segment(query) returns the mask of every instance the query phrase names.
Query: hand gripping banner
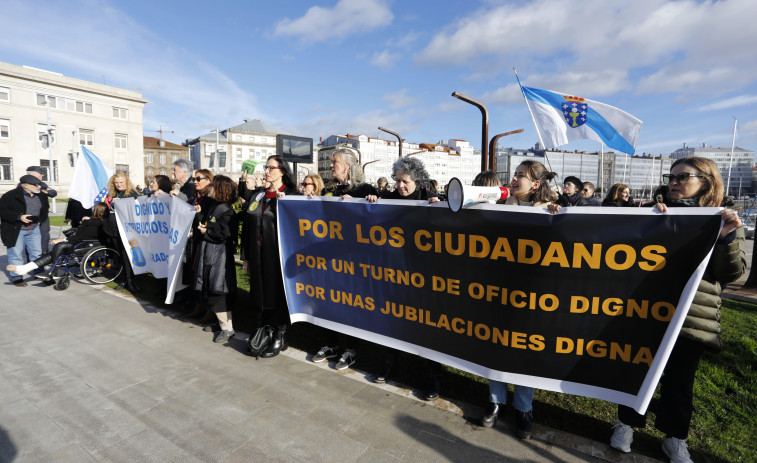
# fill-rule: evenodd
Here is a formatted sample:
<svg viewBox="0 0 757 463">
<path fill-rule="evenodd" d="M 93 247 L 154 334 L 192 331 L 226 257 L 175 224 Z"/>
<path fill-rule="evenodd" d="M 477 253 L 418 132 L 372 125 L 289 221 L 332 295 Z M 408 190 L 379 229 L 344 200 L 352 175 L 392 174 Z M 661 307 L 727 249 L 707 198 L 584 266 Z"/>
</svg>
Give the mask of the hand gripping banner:
<svg viewBox="0 0 757 463">
<path fill-rule="evenodd" d="M 278 204 L 279 243 L 287 299 L 292 322 L 305 321 L 421 356 L 494 380 L 603 399 L 632 407 L 641 413 L 646 410 L 714 246 L 721 224 L 717 208 L 672 209 L 664 215 L 651 208 L 568 208 L 554 216 L 539 208 L 481 205 L 452 214 L 444 204 L 430 206 L 425 202 L 380 200 L 372 205 L 363 200 L 287 197 Z"/>
</svg>

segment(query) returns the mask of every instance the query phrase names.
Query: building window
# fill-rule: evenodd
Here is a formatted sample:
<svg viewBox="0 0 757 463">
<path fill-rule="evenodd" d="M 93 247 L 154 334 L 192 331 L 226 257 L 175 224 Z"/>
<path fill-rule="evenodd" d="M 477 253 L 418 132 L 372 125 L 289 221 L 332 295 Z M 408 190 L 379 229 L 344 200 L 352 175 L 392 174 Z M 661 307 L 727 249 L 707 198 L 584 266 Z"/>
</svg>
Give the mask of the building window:
<svg viewBox="0 0 757 463">
<path fill-rule="evenodd" d="M 266 143 L 267 142 L 267 138 L 262 138 L 262 143 Z"/>
<path fill-rule="evenodd" d="M 129 165 L 121 164 L 116 164 L 116 171 L 119 172 L 123 172 L 128 178 L 129 174 Z"/>
<path fill-rule="evenodd" d="M 114 148 L 116 149 L 125 150 L 128 148 L 127 139 L 127 135 L 125 134 L 115 134 L 114 137 Z"/>
<path fill-rule="evenodd" d="M 177 154 L 173 154 L 175 155 L 172 155 L 172 163 L 173 163 L 177 162 L 179 158 Z"/>
<path fill-rule="evenodd" d="M 8 157 L 0 157 L 0 181 L 13 181 L 12 162 L 12 158 Z"/>
<path fill-rule="evenodd" d="M 50 142 L 47 138 L 47 125 L 39 123 L 37 125 L 38 138 L 42 144 L 45 149 L 49 146 Z M 56 140 L 55 127 L 53 124 L 51 127 L 51 143 L 54 144 Z"/>
<path fill-rule="evenodd" d="M 10 89 L 6 87 L 0 87 L 0 102 L 10 102 Z"/>
<path fill-rule="evenodd" d="M 146 157 L 147 163 L 153 163 L 154 161 L 154 157 L 153 153 L 146 153 Z"/>
<path fill-rule="evenodd" d="M 124 108 L 113 107 L 113 118 L 125 120 L 128 120 L 128 110 Z"/>
<path fill-rule="evenodd" d="M 50 163 L 49 159 L 40 159 L 40 166 L 43 171 L 43 181 L 48 182 L 50 178 Z M 53 173 L 55 179 L 58 179 L 58 162 L 54 160 L 53 167 L 54 171 Z"/>
<path fill-rule="evenodd" d="M 162 164 L 166 164 L 166 155 L 164 154 L 160 154 L 159 156 L 160 162 L 158 163 Z"/>
<path fill-rule="evenodd" d="M 37 105 L 42 106 L 46 106 L 46 97 L 49 98 L 51 108 L 56 108 L 56 98 L 53 96 L 41 94 L 37 94 Z"/>
<path fill-rule="evenodd" d="M 167 170 L 165 168 L 161 168 L 160 170 L 160 174 L 163 175 L 167 175 Z"/>
<path fill-rule="evenodd" d="M 0 139 L 9 139 L 10 137 L 10 121 L 7 119 L 0 119 Z"/>
<path fill-rule="evenodd" d="M 236 153 L 236 157 L 238 158 L 242 158 L 242 148 L 237 148 Z"/>
<path fill-rule="evenodd" d="M 147 169 L 147 174 L 148 176 L 152 176 L 154 175 L 154 171 L 151 167 Z"/>
<path fill-rule="evenodd" d="M 90 130 L 80 129 L 79 132 L 79 144 L 88 147 L 94 147 L 94 131 Z"/>
</svg>

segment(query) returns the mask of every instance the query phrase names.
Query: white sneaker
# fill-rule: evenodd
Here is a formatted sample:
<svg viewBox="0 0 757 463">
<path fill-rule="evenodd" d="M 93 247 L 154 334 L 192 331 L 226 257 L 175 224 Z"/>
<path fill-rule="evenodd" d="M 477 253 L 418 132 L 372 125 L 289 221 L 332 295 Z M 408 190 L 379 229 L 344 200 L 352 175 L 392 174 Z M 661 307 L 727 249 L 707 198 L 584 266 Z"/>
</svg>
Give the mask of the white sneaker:
<svg viewBox="0 0 757 463">
<path fill-rule="evenodd" d="M 631 452 L 630 446 L 633 440 L 633 429 L 620 421 L 616 421 L 616 422 L 610 444 L 612 448 L 625 453 Z"/>
<path fill-rule="evenodd" d="M 662 449 L 669 458 L 671 463 L 693 463 L 688 452 L 686 440 L 677 439 L 677 438 L 670 437 L 663 440 Z"/>
</svg>

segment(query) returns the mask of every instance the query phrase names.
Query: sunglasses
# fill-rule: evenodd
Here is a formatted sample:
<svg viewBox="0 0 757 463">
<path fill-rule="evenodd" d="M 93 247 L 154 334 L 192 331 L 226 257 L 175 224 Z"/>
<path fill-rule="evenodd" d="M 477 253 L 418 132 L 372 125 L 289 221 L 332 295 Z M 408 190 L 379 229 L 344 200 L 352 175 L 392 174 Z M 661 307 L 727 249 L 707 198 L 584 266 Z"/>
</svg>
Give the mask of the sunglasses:
<svg viewBox="0 0 757 463">
<path fill-rule="evenodd" d="M 207 177 L 191 177 L 190 179 L 194 182 L 198 182 L 202 180 L 209 180 L 209 178 Z"/>
<path fill-rule="evenodd" d="M 674 180 L 681 184 L 687 183 L 692 177 L 706 178 L 706 176 L 699 174 L 695 174 L 687 172 L 683 172 L 678 174 L 663 174 L 662 178 L 664 183 L 672 183 Z"/>
<path fill-rule="evenodd" d="M 314 183 L 312 183 L 302 182 L 301 185 L 303 187 L 305 187 L 309 185 L 314 185 Z"/>
<path fill-rule="evenodd" d="M 581 191 L 584 192 L 589 192 L 592 190 L 585 188 Z"/>
</svg>

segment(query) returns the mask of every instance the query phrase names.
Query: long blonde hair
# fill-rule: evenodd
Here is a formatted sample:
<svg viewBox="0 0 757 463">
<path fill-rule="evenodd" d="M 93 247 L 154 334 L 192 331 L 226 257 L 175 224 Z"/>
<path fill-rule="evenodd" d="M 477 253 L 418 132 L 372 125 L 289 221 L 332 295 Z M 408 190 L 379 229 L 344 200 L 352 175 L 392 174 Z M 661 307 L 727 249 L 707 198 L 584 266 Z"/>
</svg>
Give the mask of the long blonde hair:
<svg viewBox="0 0 757 463">
<path fill-rule="evenodd" d="M 116 199 L 118 192 L 115 186 L 115 179 L 119 177 L 124 178 L 126 183 L 126 188 L 123 194 L 126 197 L 130 196 L 137 192 L 126 173 L 122 171 L 118 171 L 112 175 L 107 183 L 108 195 Z"/>
</svg>

